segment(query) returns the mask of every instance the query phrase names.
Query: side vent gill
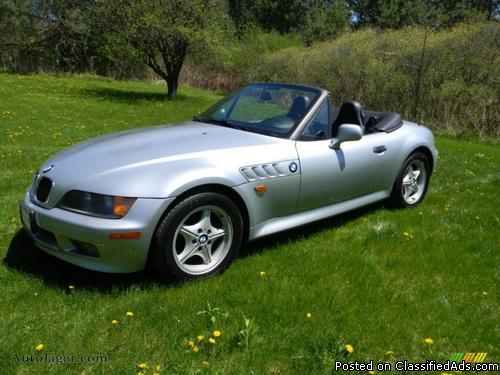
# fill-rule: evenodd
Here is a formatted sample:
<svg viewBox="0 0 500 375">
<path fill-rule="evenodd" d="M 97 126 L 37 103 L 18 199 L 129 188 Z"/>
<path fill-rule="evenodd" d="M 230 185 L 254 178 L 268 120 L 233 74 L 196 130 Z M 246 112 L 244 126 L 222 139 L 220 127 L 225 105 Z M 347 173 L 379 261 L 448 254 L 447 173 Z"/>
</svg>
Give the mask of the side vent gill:
<svg viewBox="0 0 500 375">
<path fill-rule="evenodd" d="M 295 173 L 289 171 L 288 165 L 293 161 L 285 161 L 287 162 L 270 163 L 258 165 L 244 167 L 240 168 L 240 171 L 249 182 L 255 181 L 287 176 Z"/>
</svg>

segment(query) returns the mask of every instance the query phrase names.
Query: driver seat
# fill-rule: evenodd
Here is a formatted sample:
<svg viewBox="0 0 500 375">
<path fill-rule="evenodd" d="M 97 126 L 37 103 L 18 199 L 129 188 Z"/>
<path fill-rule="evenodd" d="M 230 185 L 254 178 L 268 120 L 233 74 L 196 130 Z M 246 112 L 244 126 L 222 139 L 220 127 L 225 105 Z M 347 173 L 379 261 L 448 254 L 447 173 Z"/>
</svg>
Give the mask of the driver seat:
<svg viewBox="0 0 500 375">
<path fill-rule="evenodd" d="M 334 137 L 337 135 L 338 129 L 342 124 L 353 124 L 360 125 L 364 134 L 364 124 L 362 108 L 360 103 L 356 101 L 347 101 L 342 104 L 339 111 L 337 116 L 332 125 L 332 136 Z"/>
</svg>

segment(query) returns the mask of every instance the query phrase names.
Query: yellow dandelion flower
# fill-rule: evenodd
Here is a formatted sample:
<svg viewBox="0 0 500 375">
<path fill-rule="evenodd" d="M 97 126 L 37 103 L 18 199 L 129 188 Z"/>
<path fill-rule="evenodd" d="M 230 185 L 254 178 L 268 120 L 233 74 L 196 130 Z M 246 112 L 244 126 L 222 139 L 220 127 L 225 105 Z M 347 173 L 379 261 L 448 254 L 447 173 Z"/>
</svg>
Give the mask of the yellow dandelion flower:
<svg viewBox="0 0 500 375">
<path fill-rule="evenodd" d="M 205 339 L 203 335 L 198 335 L 197 338 L 198 341 L 200 342 L 204 340 Z"/>
<path fill-rule="evenodd" d="M 126 313 L 126 316 L 131 317 L 135 316 L 134 315 L 132 311 L 131 313 L 130 311 Z"/>
<path fill-rule="evenodd" d="M 140 371 L 136 373 L 138 374 L 136 375 L 144 375 L 144 373 Z"/>
<path fill-rule="evenodd" d="M 75 288 L 75 286 L 74 285 L 70 285 L 67 287 L 71 290 L 74 290 Z"/>
<path fill-rule="evenodd" d="M 266 272 L 265 271 L 261 271 L 260 274 L 261 277 L 265 277 L 266 276 Z"/>
<path fill-rule="evenodd" d="M 432 338 L 426 338 L 425 340 L 424 338 L 424 343 L 430 345 L 432 345 L 434 342 Z"/>
<path fill-rule="evenodd" d="M 308 312 L 307 311 L 306 317 L 309 319 L 313 318 L 312 317 L 312 313 Z"/>
<path fill-rule="evenodd" d="M 217 341 L 213 338 L 209 338 L 209 340 L 208 340 L 211 344 L 215 344 L 216 342 Z"/>
<path fill-rule="evenodd" d="M 488 294 L 488 292 L 484 291 L 482 293 L 483 296 L 487 296 Z"/>
<path fill-rule="evenodd" d="M 159 375 L 159 373 L 157 372 L 153 372 L 153 375 Z"/>
<path fill-rule="evenodd" d="M 159 372 L 161 369 L 161 367 L 162 366 L 158 365 L 155 367 L 155 371 Z"/>
<path fill-rule="evenodd" d="M 112 319 L 111 324 L 114 325 L 118 324 L 118 321 L 117 320 L 113 320 Z"/>
<path fill-rule="evenodd" d="M 35 350 L 38 351 L 42 351 L 44 349 L 44 345 L 40 343 L 41 344 L 36 345 Z"/>
<path fill-rule="evenodd" d="M 138 366 L 138 368 L 143 369 L 147 369 L 148 367 L 146 363 L 140 363 Z"/>
<path fill-rule="evenodd" d="M 189 339 L 188 344 L 189 347 L 193 347 L 194 345 L 194 343 L 191 339 L 190 341 Z"/>
<path fill-rule="evenodd" d="M 213 336 L 215 337 L 219 337 L 221 336 L 221 332 L 218 330 L 217 330 L 213 332 Z"/>
<path fill-rule="evenodd" d="M 352 345 L 348 344 L 346 346 L 345 344 L 345 349 L 349 354 L 353 353 L 354 349 Z"/>
<path fill-rule="evenodd" d="M 403 232 L 403 235 L 406 237 L 410 239 L 413 239 L 413 235 L 412 234 L 407 232 Z"/>
<path fill-rule="evenodd" d="M 369 371 L 368 374 L 373 375 L 375 375 L 375 372 L 373 371 Z"/>
<path fill-rule="evenodd" d="M 199 347 L 198 346 L 194 346 L 193 349 L 192 349 L 194 353 L 200 352 L 199 351 Z"/>
<path fill-rule="evenodd" d="M 209 365 L 209 362 L 208 361 L 204 361 L 203 360 L 202 365 L 207 366 Z"/>
</svg>

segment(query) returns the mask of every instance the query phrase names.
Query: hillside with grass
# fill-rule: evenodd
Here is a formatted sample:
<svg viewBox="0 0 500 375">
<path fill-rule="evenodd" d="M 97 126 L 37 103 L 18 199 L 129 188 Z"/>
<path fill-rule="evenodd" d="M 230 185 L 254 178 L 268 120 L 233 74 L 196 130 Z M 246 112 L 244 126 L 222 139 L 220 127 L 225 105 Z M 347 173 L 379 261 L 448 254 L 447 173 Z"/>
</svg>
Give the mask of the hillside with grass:
<svg viewBox="0 0 500 375">
<path fill-rule="evenodd" d="M 84 76 L 19 75 L 0 73 L 0 259 L 0 372 L 22 374 L 137 374 L 198 374 L 332 374 L 335 360 L 390 362 L 404 359 L 418 363 L 429 359 L 444 362 L 455 352 L 487 352 L 487 361 L 500 362 L 499 304 L 500 222 L 498 211 L 500 182 L 500 148 L 490 144 L 436 137 L 440 160 L 430 182 L 430 189 L 424 202 L 416 209 L 390 210 L 381 203 L 245 245 L 237 259 L 224 274 L 198 281 L 166 285 L 157 283 L 148 274 L 110 275 L 84 270 L 58 260 L 38 250 L 21 228 L 18 205 L 40 164 L 56 152 L 87 138 L 123 129 L 177 122 L 199 114 L 221 97 L 215 93 L 181 86 L 177 99 L 164 100 L 165 85 L 138 81 L 120 81 Z M 107 356 L 105 363 L 28 364 L 19 362 L 16 357 L 35 355 Z"/>
</svg>

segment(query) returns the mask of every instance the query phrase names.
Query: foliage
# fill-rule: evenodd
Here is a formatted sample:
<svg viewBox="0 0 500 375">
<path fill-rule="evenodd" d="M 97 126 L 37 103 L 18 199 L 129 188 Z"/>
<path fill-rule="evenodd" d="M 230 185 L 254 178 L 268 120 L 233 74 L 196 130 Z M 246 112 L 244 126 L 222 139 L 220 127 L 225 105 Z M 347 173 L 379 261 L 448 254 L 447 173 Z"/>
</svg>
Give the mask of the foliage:
<svg viewBox="0 0 500 375">
<path fill-rule="evenodd" d="M 54 1 L 46 0 L 33 2 L 26 1 L 5 0 L 0 6 L 0 57 L 5 65 L 19 71 L 32 71 L 53 67 L 61 71 L 84 71 L 91 66 L 90 56 L 92 47 L 89 39 L 90 31 L 89 19 L 91 3 L 84 0 L 70 0 Z"/>
<path fill-rule="evenodd" d="M 342 32 L 348 30 L 350 17 L 348 8 L 345 5 L 345 1 L 341 0 L 335 0 L 326 2 L 320 0 L 314 2 L 306 13 L 304 18 L 299 25 L 295 27 L 305 44 L 309 45 L 316 41 L 323 40 L 337 36 Z"/>
<path fill-rule="evenodd" d="M 127 1 L 117 0 L 103 2 L 101 8 L 105 26 L 104 29 L 115 33 L 115 35 L 131 45 L 139 54 L 143 60 L 155 73 L 167 82 L 167 96 L 171 97 L 177 94 L 179 75 L 185 59 L 188 54 L 194 54 L 208 51 L 211 43 L 220 35 L 218 26 L 225 14 L 220 9 L 220 1 L 216 0 L 207 1 L 203 0 L 183 0 Z"/>
<path fill-rule="evenodd" d="M 149 375 L 160 365 L 160 374 L 214 373 L 219 374 L 334 374 L 334 359 L 383 362 L 398 360 L 445 362 L 456 351 L 485 351 L 490 362 L 498 362 L 499 338 L 494 333 L 498 326 L 499 242 L 498 200 L 500 153 L 498 146 L 436 138 L 441 160 L 432 176 L 429 193 L 419 208 L 393 211 L 378 205 L 317 223 L 246 245 L 241 254 L 224 274 L 194 282 L 166 285 L 156 284 L 144 274 L 112 275 L 82 270 L 41 252 L 22 232 L 17 203 L 30 183 L 35 169 L 57 152 L 84 139 L 119 130 L 190 119 L 221 98 L 216 94 L 182 86 L 176 99 L 165 101 L 163 84 L 77 76 L 17 75 L 4 73 L 0 75 L 0 259 L 4 260 L 0 265 L 0 358 L 2 373 L 71 374 L 135 374 L 139 364 L 145 364 Z M 107 355 L 107 363 L 21 363 L 14 360 L 16 352 L 20 356 Z M 214 334 L 216 329 L 222 333 L 217 343 L 194 353 L 185 340 Z M 230 314 L 213 325 L 197 311 L 207 310 L 207 302 Z M 241 316 L 250 318 L 248 351 L 246 344 L 246 325 Z M 348 356 L 343 349 L 351 344 L 355 351 Z M 45 346 L 40 354 L 34 349 L 39 343 Z M 423 341 L 430 337 L 434 342 L 431 347 Z"/>
<path fill-rule="evenodd" d="M 468 21 L 481 21 L 497 18 L 500 7 L 500 2 L 496 0 L 377 0 L 347 0 L 348 5 L 354 14 L 355 24 L 358 26 L 371 26 L 385 28 L 399 28 L 412 25 L 431 25 L 435 27 L 446 26 L 451 26 L 459 22 Z"/>
<path fill-rule="evenodd" d="M 307 0 L 294 0 L 284 1 L 262 0 L 258 1 L 250 0 L 229 0 L 229 13 L 239 29 L 251 25 L 257 25 L 267 31 L 275 30 L 282 33 L 287 33 L 292 31 L 297 25 L 301 25 L 303 21 L 303 16 L 308 9 L 308 3 L 315 1 Z"/>
<path fill-rule="evenodd" d="M 318 40 L 322 40 L 336 35 L 349 27 L 350 14 L 344 0 L 303 0 L 281 1 L 263 0 L 259 1 L 241 0 L 229 0 L 229 13 L 234 21 L 240 37 L 245 35 L 249 29 L 260 28 L 267 32 L 277 31 L 281 33 L 294 33 L 299 34 L 306 45 Z"/>
<path fill-rule="evenodd" d="M 231 91 L 240 86 L 253 77 L 252 72 L 255 65 L 260 63 L 265 54 L 278 51 L 288 47 L 301 45 L 301 41 L 298 35 L 292 34 L 281 34 L 275 31 L 265 32 L 255 26 L 248 26 L 243 34 L 240 38 L 222 43 L 216 48 L 212 52 L 209 59 L 193 57 L 187 59 L 186 69 L 184 69 L 181 79 L 185 84 L 208 89 L 220 91 Z"/>
<path fill-rule="evenodd" d="M 499 88 L 497 78 L 500 74 L 500 25 L 495 22 L 477 24 L 463 24 L 450 29 L 432 32 L 425 28 L 408 28 L 396 31 L 377 32 L 373 30 L 365 30 L 346 34 L 335 40 L 315 44 L 309 48 L 295 47 L 278 51 L 267 55 L 249 69 L 248 81 L 288 81 L 306 83 L 326 88 L 331 90 L 335 104 L 340 105 L 343 101 L 355 99 L 370 109 L 400 112 L 407 118 L 429 124 L 439 131 L 451 134 L 469 134 L 498 136 L 500 132 L 498 121 L 499 113 Z"/>
</svg>

